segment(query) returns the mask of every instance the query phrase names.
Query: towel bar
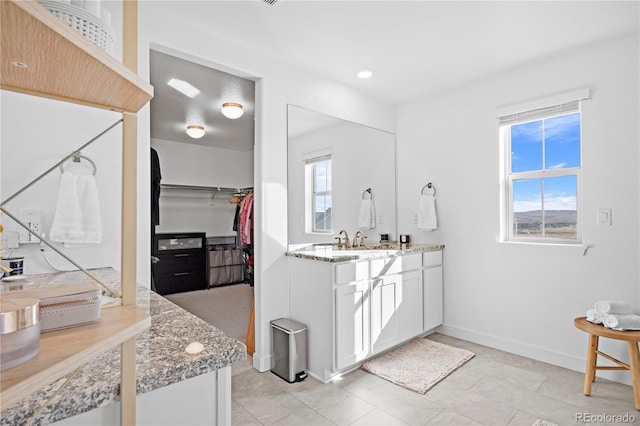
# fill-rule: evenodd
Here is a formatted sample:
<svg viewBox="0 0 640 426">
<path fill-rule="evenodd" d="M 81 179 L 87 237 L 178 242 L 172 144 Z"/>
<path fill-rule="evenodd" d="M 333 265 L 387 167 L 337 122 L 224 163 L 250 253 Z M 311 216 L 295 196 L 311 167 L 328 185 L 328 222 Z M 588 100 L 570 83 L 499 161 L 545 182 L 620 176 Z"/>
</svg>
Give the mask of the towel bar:
<svg viewBox="0 0 640 426">
<path fill-rule="evenodd" d="M 93 170 L 92 174 L 95 176 L 97 172 L 97 167 L 94 161 L 92 160 L 88 157 L 83 155 L 78 152 L 72 156 L 73 160 L 73 162 L 80 162 L 82 158 L 83 159 L 87 160 L 91 165 L 93 169 Z M 64 173 L 63 163 L 62 162 L 59 166 L 61 173 Z"/>
<path fill-rule="evenodd" d="M 436 189 L 434 185 L 430 182 L 423 186 L 423 187 L 421 191 L 421 194 L 424 194 L 424 190 L 428 188 L 431 189 L 433 189 L 433 194 L 431 195 L 435 196 L 436 194 Z"/>
</svg>

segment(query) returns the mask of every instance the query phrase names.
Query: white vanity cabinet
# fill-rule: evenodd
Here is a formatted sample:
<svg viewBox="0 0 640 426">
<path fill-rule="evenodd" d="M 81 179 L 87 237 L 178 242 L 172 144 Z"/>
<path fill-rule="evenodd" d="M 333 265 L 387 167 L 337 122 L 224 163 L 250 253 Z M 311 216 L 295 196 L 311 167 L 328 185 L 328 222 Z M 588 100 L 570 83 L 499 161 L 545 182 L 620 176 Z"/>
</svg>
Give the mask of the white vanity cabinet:
<svg viewBox="0 0 640 426">
<path fill-rule="evenodd" d="M 423 330 L 428 331 L 442 324 L 443 322 L 443 280 L 442 257 L 442 251 L 423 252 L 423 265 L 424 267 L 422 272 L 423 288 Z"/>
<path fill-rule="evenodd" d="M 335 339 L 336 367 L 340 369 L 350 366 L 368 357 L 370 353 L 370 334 L 371 330 L 370 323 L 370 288 L 368 280 L 338 286 L 334 289 L 335 297 Z"/>
<path fill-rule="evenodd" d="M 308 373 L 323 381 L 356 367 L 365 360 L 426 333 L 442 323 L 442 250 L 425 252 L 403 252 L 382 257 L 373 257 L 350 261 L 334 262 L 301 257 L 289 257 L 290 285 L 290 304 L 291 318 L 308 326 Z"/>
</svg>

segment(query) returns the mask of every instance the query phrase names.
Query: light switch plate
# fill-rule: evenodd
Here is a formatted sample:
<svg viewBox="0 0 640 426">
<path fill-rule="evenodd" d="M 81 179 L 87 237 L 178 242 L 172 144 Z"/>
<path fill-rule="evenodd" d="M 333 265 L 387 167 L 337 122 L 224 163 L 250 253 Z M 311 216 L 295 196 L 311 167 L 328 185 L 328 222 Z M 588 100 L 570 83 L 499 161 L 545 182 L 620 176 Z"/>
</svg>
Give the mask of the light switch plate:
<svg viewBox="0 0 640 426">
<path fill-rule="evenodd" d="M 607 225 L 612 226 L 612 209 L 610 208 L 598 208 L 597 213 L 597 224 L 600 225 Z"/>
</svg>

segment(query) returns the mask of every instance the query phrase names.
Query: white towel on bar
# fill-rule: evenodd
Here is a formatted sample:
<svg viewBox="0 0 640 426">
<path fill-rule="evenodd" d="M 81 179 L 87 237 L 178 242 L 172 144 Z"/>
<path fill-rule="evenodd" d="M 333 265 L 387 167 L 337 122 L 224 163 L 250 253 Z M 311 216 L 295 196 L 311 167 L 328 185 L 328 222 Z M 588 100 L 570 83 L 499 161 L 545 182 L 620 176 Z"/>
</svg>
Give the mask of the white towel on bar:
<svg viewBox="0 0 640 426">
<path fill-rule="evenodd" d="M 99 244 L 102 240 L 100 206 L 96 183 L 93 175 L 79 175 L 66 171 L 62 173 L 56 209 L 50 233 L 50 239 L 57 242 L 77 244 Z"/>
<path fill-rule="evenodd" d="M 376 227 L 376 216 L 374 203 L 372 197 L 367 199 L 362 199 L 358 216 L 358 220 L 357 222 L 359 227 L 369 229 Z"/>
<path fill-rule="evenodd" d="M 586 313 L 586 319 L 591 322 L 597 324 L 602 324 L 603 322 L 604 317 L 602 315 L 598 314 L 596 310 L 594 309 L 588 309 Z"/>
<path fill-rule="evenodd" d="M 427 230 L 431 231 L 437 229 L 437 217 L 436 212 L 435 199 L 434 195 L 430 194 L 422 194 L 420 200 L 418 212 L 417 225 L 419 229 Z"/>
<path fill-rule="evenodd" d="M 626 330 L 640 330 L 640 315 L 630 314 L 609 314 L 604 318 L 603 323 L 604 326 L 610 328 L 621 331 Z"/>
<path fill-rule="evenodd" d="M 594 306 L 596 311 L 599 315 L 604 317 L 608 314 L 629 314 L 633 313 L 633 309 L 630 303 L 623 301 L 597 301 Z"/>
</svg>

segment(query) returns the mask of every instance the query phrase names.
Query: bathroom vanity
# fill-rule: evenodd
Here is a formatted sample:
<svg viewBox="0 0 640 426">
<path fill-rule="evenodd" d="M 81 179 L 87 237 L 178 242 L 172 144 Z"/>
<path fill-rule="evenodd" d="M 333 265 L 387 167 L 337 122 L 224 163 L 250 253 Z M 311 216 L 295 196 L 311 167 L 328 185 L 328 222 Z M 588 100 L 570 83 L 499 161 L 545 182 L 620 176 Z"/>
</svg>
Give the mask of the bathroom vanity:
<svg viewBox="0 0 640 426">
<path fill-rule="evenodd" d="M 339 249 L 335 246 L 328 245 L 311 247 L 288 252 L 290 281 L 290 317 L 308 326 L 308 373 L 324 382 L 337 375 L 358 367 L 365 360 L 388 350 L 419 336 L 427 334 L 442 323 L 443 313 L 442 245 L 410 245 L 399 247 L 368 249 Z"/>
</svg>

